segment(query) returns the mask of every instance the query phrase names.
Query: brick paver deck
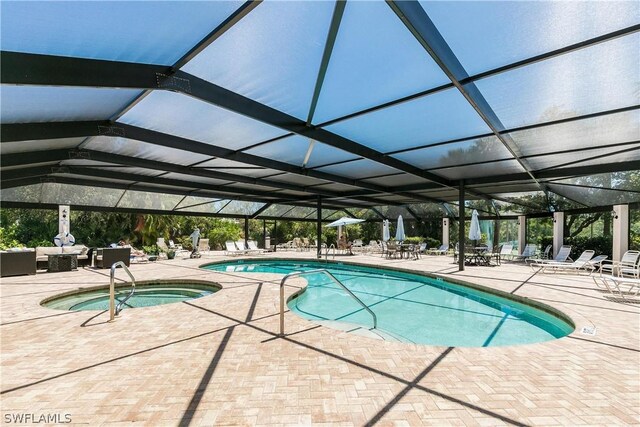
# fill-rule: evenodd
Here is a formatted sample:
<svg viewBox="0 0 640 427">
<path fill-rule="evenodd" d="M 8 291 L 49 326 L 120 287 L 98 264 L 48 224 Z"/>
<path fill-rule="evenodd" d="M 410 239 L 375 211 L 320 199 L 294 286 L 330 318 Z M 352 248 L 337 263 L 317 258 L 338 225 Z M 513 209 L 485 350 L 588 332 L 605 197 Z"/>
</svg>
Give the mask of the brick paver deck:
<svg viewBox="0 0 640 427">
<path fill-rule="evenodd" d="M 132 266 L 136 279 L 192 278 L 219 282 L 224 289 L 211 296 L 183 303 L 127 310 L 113 323 L 107 323 L 108 313 L 55 311 L 38 305 L 44 298 L 71 289 L 108 283 L 108 271 L 91 269 L 2 279 L 0 287 L 1 331 L 1 387 L 2 423 L 21 414 L 70 416 L 73 423 L 116 425 L 374 425 L 640 425 L 640 304 L 624 304 L 606 299 L 589 278 L 565 275 L 534 275 L 530 268 L 514 264 L 491 267 L 471 267 L 459 274 L 449 257 L 428 256 L 418 261 L 388 261 L 376 256 L 354 256 L 343 260 L 436 272 L 543 301 L 569 315 L 578 327 L 570 336 L 550 342 L 522 346 L 487 348 L 449 348 L 380 341 L 334 330 L 286 313 L 286 338 L 278 338 L 278 274 L 220 273 L 197 269 L 202 262 L 225 258 L 214 255 L 202 260 L 175 260 Z M 596 326 L 595 337 L 580 333 L 583 326 Z M 313 253 L 288 253 L 288 257 L 312 257 Z M 291 284 L 301 286 L 305 281 L 299 279 Z"/>
</svg>

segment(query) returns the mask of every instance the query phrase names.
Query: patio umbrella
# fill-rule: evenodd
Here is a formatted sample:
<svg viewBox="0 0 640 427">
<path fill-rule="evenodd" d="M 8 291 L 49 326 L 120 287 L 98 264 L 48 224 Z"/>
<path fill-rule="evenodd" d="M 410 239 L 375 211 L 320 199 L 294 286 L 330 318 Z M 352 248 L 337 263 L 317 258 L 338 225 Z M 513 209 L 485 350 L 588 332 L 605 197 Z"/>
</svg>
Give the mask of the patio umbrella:
<svg viewBox="0 0 640 427">
<path fill-rule="evenodd" d="M 405 236 L 403 220 L 402 215 L 399 215 L 398 218 L 397 222 L 396 235 L 395 237 L 397 241 L 403 241 L 405 240 Z"/>
<path fill-rule="evenodd" d="M 384 220 L 383 223 L 383 234 L 382 239 L 385 243 L 386 242 L 389 240 L 390 240 L 389 221 L 388 220 Z"/>
<path fill-rule="evenodd" d="M 474 209 L 472 213 L 471 223 L 469 233 L 469 239 L 476 242 L 480 240 L 481 238 L 481 233 L 477 210 Z"/>
<path fill-rule="evenodd" d="M 335 227 L 344 226 L 349 224 L 353 224 L 363 222 L 366 220 L 347 217 L 343 217 L 329 224 L 325 225 L 325 227 Z"/>
</svg>

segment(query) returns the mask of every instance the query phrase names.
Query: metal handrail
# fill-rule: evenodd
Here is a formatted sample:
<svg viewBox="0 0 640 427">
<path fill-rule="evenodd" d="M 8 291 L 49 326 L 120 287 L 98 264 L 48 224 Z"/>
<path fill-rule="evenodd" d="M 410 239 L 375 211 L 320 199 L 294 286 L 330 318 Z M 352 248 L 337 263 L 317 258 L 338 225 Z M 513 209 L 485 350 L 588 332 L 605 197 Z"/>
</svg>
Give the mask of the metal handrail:
<svg viewBox="0 0 640 427">
<path fill-rule="evenodd" d="M 285 305 L 284 294 L 284 283 L 290 278 L 304 275 L 322 273 L 326 275 L 337 284 L 341 287 L 353 298 L 367 311 L 370 313 L 373 319 L 373 329 L 377 329 L 377 318 L 376 314 L 331 273 L 325 269 L 317 269 L 300 272 L 293 272 L 284 276 L 280 283 L 280 336 L 284 336 L 284 309 Z"/>
<path fill-rule="evenodd" d="M 328 260 L 329 249 L 333 249 L 333 258 L 335 261 L 336 249 L 336 248 L 334 244 L 331 244 L 330 246 L 326 248 L 325 255 L 325 260 L 329 261 Z"/>
<path fill-rule="evenodd" d="M 109 303 L 110 321 L 114 320 L 115 316 L 119 314 L 123 306 L 126 302 L 135 292 L 135 279 L 131 272 L 123 261 L 118 261 L 111 266 L 110 273 Z M 130 278 L 132 286 L 131 292 L 121 301 L 119 299 L 119 303 L 116 307 L 115 302 L 115 272 L 117 267 L 121 266 Z"/>
</svg>

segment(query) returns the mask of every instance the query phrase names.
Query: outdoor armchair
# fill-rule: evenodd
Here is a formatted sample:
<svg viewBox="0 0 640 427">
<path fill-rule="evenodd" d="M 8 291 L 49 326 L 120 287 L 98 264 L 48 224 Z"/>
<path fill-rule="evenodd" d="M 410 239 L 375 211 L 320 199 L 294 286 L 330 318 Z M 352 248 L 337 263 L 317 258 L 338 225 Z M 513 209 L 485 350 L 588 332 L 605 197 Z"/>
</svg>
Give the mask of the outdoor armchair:
<svg viewBox="0 0 640 427">
<path fill-rule="evenodd" d="M 623 277 L 631 277 L 640 278 L 640 272 L 639 264 L 640 260 L 640 251 L 627 251 L 622 257 L 620 261 L 611 261 L 609 260 L 602 262 L 600 270 L 601 275 L 608 273 L 608 274 Z"/>
</svg>

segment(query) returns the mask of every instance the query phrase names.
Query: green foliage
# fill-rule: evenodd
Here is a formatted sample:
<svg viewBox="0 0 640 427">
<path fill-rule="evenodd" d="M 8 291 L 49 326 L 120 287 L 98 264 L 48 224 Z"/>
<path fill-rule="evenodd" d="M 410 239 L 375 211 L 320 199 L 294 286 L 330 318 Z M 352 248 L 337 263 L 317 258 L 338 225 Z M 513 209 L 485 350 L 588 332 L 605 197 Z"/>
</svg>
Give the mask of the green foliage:
<svg viewBox="0 0 640 427">
<path fill-rule="evenodd" d="M 418 237 L 407 237 L 404 242 L 404 243 L 411 244 L 418 244 L 422 243 L 423 239 L 424 238 Z"/>
<path fill-rule="evenodd" d="M 142 249 L 145 254 L 150 255 L 159 255 L 159 254 L 161 251 L 159 247 L 157 245 L 153 244 L 153 245 L 142 246 Z"/>
<path fill-rule="evenodd" d="M 186 236 L 181 236 L 173 242 L 179 245 L 180 245 L 186 250 L 192 251 L 193 249 L 192 241 L 190 237 Z"/>
<path fill-rule="evenodd" d="M 441 240 L 436 239 L 428 237 L 427 237 L 423 239 L 425 240 L 423 241 L 427 244 L 427 248 L 438 248 L 442 244 Z"/>
<path fill-rule="evenodd" d="M 27 243 L 27 247 L 33 248 L 40 247 L 51 247 L 55 246 L 53 242 L 50 240 L 42 240 L 34 239 Z"/>
<path fill-rule="evenodd" d="M 210 229 L 203 234 L 209 239 L 209 246 L 213 249 L 220 249 L 224 247 L 225 242 L 229 240 L 234 241 L 241 239 L 244 233 L 243 226 L 233 221 L 222 219 L 213 219 Z"/>
<path fill-rule="evenodd" d="M 15 226 L 12 225 L 6 228 L 4 227 L 0 227 L 0 250 L 4 250 L 10 248 L 23 246 L 15 237 Z"/>
<path fill-rule="evenodd" d="M 608 255 L 611 259 L 612 245 L 612 236 L 599 236 L 591 237 L 577 236 L 564 239 L 564 244 L 572 246 L 571 254 L 570 256 L 575 259 L 585 250 L 594 250 L 597 255 Z"/>
</svg>

